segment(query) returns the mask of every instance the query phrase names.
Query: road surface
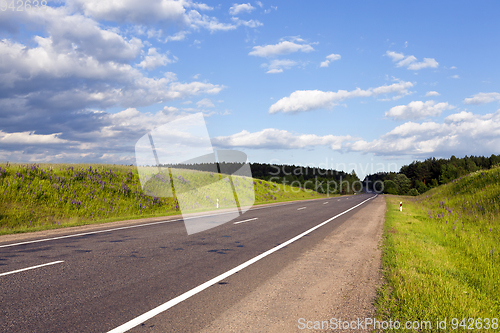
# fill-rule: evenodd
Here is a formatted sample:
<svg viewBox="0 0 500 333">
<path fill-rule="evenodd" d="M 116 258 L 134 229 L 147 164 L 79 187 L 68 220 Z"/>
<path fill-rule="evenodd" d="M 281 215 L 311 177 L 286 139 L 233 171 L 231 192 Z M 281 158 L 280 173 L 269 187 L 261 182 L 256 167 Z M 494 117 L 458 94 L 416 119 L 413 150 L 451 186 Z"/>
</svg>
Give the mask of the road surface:
<svg viewBox="0 0 500 333">
<path fill-rule="evenodd" d="M 176 219 L 107 231 L 101 228 L 99 232 L 73 236 L 69 230 L 66 237 L 57 236 L 40 239 L 35 235 L 24 235 L 26 239 L 6 242 L 0 237 L 0 331 L 11 332 L 93 332 L 144 331 L 191 332 L 200 331 L 248 294 L 255 290 L 332 233 L 358 211 L 367 205 L 374 196 L 369 194 L 349 196 L 254 207 L 237 219 L 209 230 L 188 236 L 182 220 Z M 218 216 L 209 216 L 198 219 L 216 219 Z"/>
</svg>

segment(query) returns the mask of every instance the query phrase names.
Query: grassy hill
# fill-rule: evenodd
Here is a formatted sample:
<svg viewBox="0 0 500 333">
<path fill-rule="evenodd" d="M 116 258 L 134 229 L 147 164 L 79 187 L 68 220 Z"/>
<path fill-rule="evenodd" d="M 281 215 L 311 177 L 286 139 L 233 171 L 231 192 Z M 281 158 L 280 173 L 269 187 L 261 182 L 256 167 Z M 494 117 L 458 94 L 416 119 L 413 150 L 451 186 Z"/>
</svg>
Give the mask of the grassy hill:
<svg viewBox="0 0 500 333">
<path fill-rule="evenodd" d="M 180 213 L 178 201 L 171 197 L 165 198 L 146 195 L 142 190 L 136 167 L 119 165 L 61 164 L 26 165 L 12 164 L 0 164 L 0 234 L 40 230 L 68 226 L 136 218 L 172 215 Z M 316 192 L 260 180 L 253 179 L 255 204 L 324 197 Z M 212 183 L 220 179 L 227 181 L 227 177 L 199 171 L 183 170 L 177 175 L 182 179 L 179 194 L 208 183 Z M 220 196 L 220 209 L 229 205 L 221 196 L 217 186 L 200 193 L 200 200 L 193 203 L 189 210 L 196 211 L 211 207 L 216 208 L 216 201 Z M 241 178 L 232 176 L 236 189 L 249 183 Z"/>
<path fill-rule="evenodd" d="M 497 331 L 500 326 L 500 168 L 496 167 L 490 170 L 478 171 L 431 190 L 415 198 L 391 196 L 387 196 L 388 210 L 386 216 L 383 262 L 386 279 L 385 285 L 381 288 L 377 306 L 379 317 L 385 320 L 416 321 L 431 321 L 433 330 L 428 330 L 438 332 L 458 330 L 463 331 Z M 447 318 L 447 330 L 436 330 L 436 320 Z M 403 201 L 403 212 L 399 211 L 399 201 Z M 497 318 L 495 328 L 492 318 Z M 490 329 L 485 329 L 489 322 Z"/>
</svg>

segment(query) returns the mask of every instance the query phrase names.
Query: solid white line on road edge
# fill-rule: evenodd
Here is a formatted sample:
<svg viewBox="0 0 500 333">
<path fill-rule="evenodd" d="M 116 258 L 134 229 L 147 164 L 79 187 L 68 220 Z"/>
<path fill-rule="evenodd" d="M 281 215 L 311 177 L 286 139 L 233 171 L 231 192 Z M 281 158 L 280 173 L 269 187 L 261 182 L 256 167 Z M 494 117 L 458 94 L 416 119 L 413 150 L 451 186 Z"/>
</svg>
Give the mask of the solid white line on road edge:
<svg viewBox="0 0 500 333">
<path fill-rule="evenodd" d="M 252 218 L 250 219 L 245 220 L 241 221 L 235 222 L 232 224 L 237 224 L 246 222 L 258 219 L 259 218 Z"/>
<path fill-rule="evenodd" d="M 300 208 L 296 209 L 299 210 L 300 210 L 308 208 L 306 207 L 302 207 Z"/>
<path fill-rule="evenodd" d="M 62 263 L 65 261 L 54 261 L 56 262 L 52 262 L 35 266 L 30 267 L 16 270 L 14 271 L 4 273 L 0 273 L 0 276 L 3 276 L 16 273 L 33 269 L 39 268 L 45 266 L 52 265 L 60 263 Z"/>
<path fill-rule="evenodd" d="M 161 221 L 130 226 L 109 229 L 94 231 L 83 233 L 62 236 L 50 238 L 34 240 L 4 245 L 0 245 L 0 248 L 16 246 L 47 241 L 68 238 L 83 236 L 88 235 L 108 232 L 127 229 L 154 225 L 167 223 L 186 220 L 190 219 L 216 216 L 226 214 L 235 213 L 231 211 L 232 212 L 226 212 L 215 214 L 198 216 L 162 221 Z M 294 201 L 289 203 L 284 203 L 284 204 L 253 208 L 253 207 L 248 210 L 254 210 L 281 206 L 288 205 L 295 203 Z"/>
<path fill-rule="evenodd" d="M 323 204 L 328 204 L 328 202 L 324 202 Z"/>
<path fill-rule="evenodd" d="M 348 209 L 306 231 L 283 243 L 251 259 L 228 271 L 194 288 L 155 308 L 135 318 L 108 332 L 109 333 L 123 333 L 137 326 L 163 312 L 187 299 L 243 269 L 271 254 L 285 247 L 306 235 L 361 205 L 378 196 L 376 195 Z"/>
</svg>

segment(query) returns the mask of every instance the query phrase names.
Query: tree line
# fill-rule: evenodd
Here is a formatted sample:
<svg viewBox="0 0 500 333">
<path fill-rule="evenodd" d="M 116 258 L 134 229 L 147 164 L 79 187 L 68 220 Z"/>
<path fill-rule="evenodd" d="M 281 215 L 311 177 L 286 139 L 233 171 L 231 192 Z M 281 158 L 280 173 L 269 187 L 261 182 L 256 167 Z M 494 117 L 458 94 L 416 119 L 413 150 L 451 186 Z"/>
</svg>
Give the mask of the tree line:
<svg viewBox="0 0 500 333">
<path fill-rule="evenodd" d="M 250 166 L 252 178 L 255 178 L 312 190 L 326 194 L 351 194 L 362 190 L 362 183 L 354 170 L 350 173 L 328 169 L 290 165 L 278 165 L 262 163 L 223 163 L 205 163 L 183 164 L 177 164 L 161 165 L 165 167 L 196 170 L 208 172 L 219 172 L 223 174 L 246 175 L 241 171 L 243 166 L 248 165 Z"/>
<path fill-rule="evenodd" d="M 371 191 L 379 191 L 383 190 L 384 193 L 402 195 L 416 195 L 424 193 L 429 190 L 442 184 L 445 184 L 453 180 L 481 169 L 489 169 L 496 165 L 500 164 L 500 155 L 493 154 L 489 157 L 477 156 L 466 156 L 462 158 L 457 158 L 453 155 L 448 159 L 443 159 L 429 158 L 424 161 L 415 161 L 408 165 L 402 166 L 399 172 L 382 172 L 366 176 L 363 181 L 365 188 Z"/>
</svg>

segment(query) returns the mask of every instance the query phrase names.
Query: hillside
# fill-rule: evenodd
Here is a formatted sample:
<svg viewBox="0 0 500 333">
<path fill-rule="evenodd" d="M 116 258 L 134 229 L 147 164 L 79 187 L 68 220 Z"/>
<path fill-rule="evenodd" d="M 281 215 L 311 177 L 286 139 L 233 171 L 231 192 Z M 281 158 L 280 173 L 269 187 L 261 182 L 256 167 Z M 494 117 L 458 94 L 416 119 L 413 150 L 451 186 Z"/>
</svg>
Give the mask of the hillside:
<svg viewBox="0 0 500 333">
<path fill-rule="evenodd" d="M 180 214 L 179 203 L 172 197 L 158 197 L 146 195 L 142 190 L 136 167 L 116 165 L 88 165 L 84 164 L 74 165 L 55 164 L 37 165 L 21 165 L 5 164 L 0 166 L 0 234 L 39 230 L 58 227 L 127 219 Z M 316 192 L 257 179 L 253 179 L 255 203 L 287 201 L 323 197 Z M 187 191 L 215 181 L 224 177 L 200 171 L 184 170 L 179 175 L 180 182 L 179 195 Z M 216 209 L 216 200 L 220 198 L 220 208 L 226 207 L 228 203 L 221 197 L 217 187 L 213 187 L 209 190 L 200 191 L 199 199 L 187 208 L 192 211 L 211 209 Z M 249 183 L 233 176 L 234 185 L 237 189 Z"/>
<path fill-rule="evenodd" d="M 414 198 L 392 196 L 387 197 L 388 209 L 386 216 L 386 224 L 383 261 L 387 282 L 381 290 L 378 305 L 379 316 L 388 319 L 431 321 L 435 328 L 436 319 L 448 318 L 448 329 L 452 328 L 452 318 L 459 318 L 458 324 L 464 324 L 461 318 L 484 318 L 489 318 L 491 326 L 493 318 L 497 318 L 500 310 L 500 168 L 496 167 L 485 171 L 478 171 L 454 180 L 446 185 L 442 185 Z M 403 212 L 399 211 L 399 201 L 403 201 Z M 454 327 L 463 330 L 464 326 Z M 466 327 L 471 329 L 479 326 Z"/>
</svg>

